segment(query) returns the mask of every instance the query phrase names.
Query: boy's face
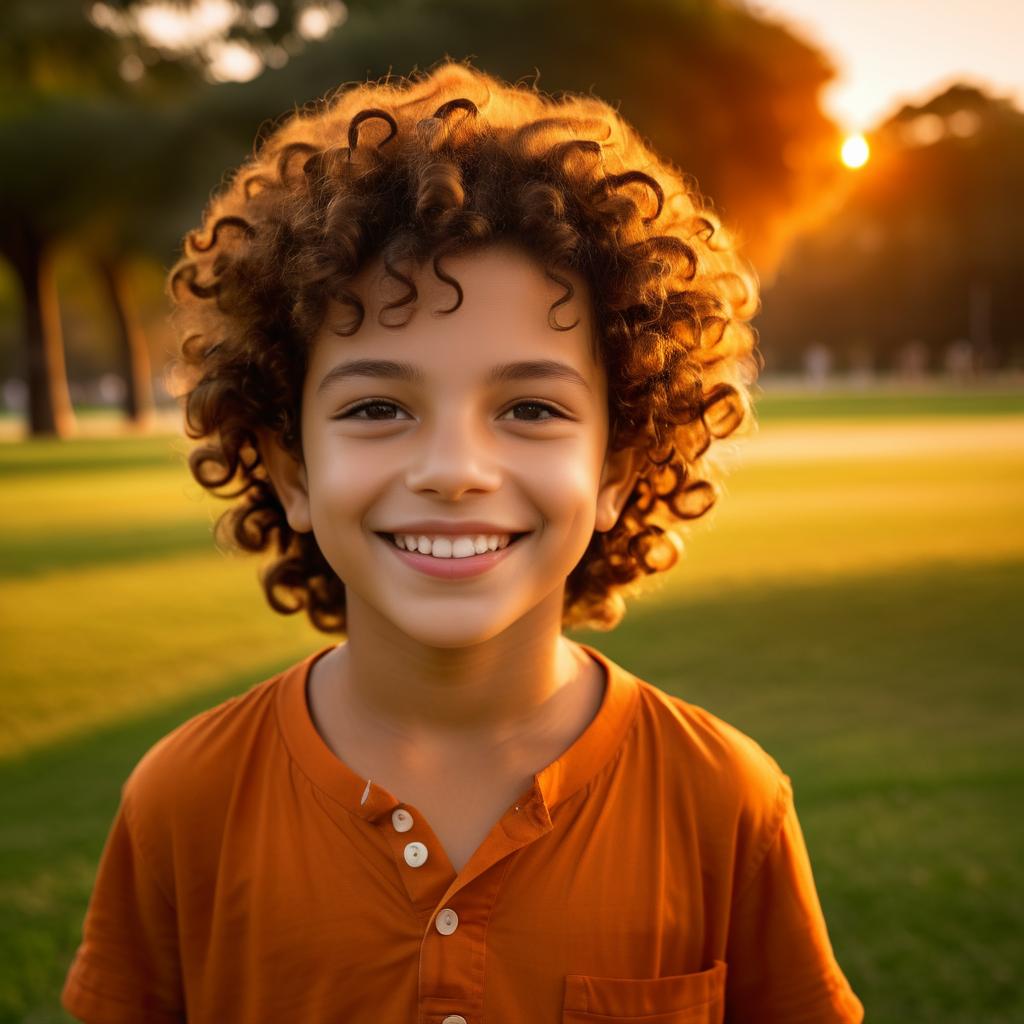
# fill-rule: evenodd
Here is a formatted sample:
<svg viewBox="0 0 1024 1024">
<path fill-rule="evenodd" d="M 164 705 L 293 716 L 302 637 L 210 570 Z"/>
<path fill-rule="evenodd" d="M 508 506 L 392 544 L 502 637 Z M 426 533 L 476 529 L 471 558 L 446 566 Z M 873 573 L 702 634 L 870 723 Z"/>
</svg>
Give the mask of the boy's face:
<svg viewBox="0 0 1024 1024">
<path fill-rule="evenodd" d="M 454 290 L 436 279 L 430 266 L 412 274 L 419 292 L 414 314 L 404 327 L 381 326 L 378 309 L 405 292 L 373 262 L 353 284 L 367 311 L 361 327 L 351 338 L 334 334 L 331 324 L 351 324 L 351 311 L 333 303 L 313 345 L 303 391 L 302 428 L 304 464 L 300 465 L 262 437 L 260 447 L 293 530 L 312 531 L 326 559 L 345 584 L 350 626 L 363 614 L 381 617 L 410 637 L 433 647 L 467 646 L 485 641 L 528 617 L 552 615 L 560 622 L 564 584 L 597 530 L 610 529 L 635 481 L 636 454 L 630 451 L 605 460 L 608 431 L 606 372 L 589 352 L 593 325 L 588 286 L 581 276 L 569 273 L 576 295 L 556 311 L 558 324 L 579 323 L 570 331 L 556 331 L 548 325 L 548 308 L 564 293 L 523 250 L 503 244 L 446 259 L 442 266 L 463 286 L 463 303 L 454 313 L 436 313 L 454 304 Z M 526 532 L 491 569 L 460 579 L 437 577 L 413 567 L 385 534 L 427 518 L 452 524 L 454 534 L 460 522 L 481 521 L 512 532 Z M 414 366 L 419 379 L 361 373 L 342 376 L 337 368 L 360 359 Z M 564 364 L 567 376 L 529 376 L 491 380 L 493 368 L 532 361 Z M 396 323 L 395 311 L 384 314 L 385 322 Z"/>
</svg>

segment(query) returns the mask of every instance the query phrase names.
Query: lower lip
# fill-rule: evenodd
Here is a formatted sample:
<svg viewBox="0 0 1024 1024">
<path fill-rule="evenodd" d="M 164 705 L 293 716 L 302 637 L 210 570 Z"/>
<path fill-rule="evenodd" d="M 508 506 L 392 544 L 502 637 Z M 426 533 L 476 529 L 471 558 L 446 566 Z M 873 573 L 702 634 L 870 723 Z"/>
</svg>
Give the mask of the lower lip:
<svg viewBox="0 0 1024 1024">
<path fill-rule="evenodd" d="M 524 534 L 504 548 L 462 558 L 440 558 L 416 552 L 411 552 L 400 548 L 386 537 L 380 537 L 383 543 L 406 564 L 427 575 L 445 579 L 462 579 L 479 575 L 493 568 L 505 559 L 529 534 Z"/>
</svg>

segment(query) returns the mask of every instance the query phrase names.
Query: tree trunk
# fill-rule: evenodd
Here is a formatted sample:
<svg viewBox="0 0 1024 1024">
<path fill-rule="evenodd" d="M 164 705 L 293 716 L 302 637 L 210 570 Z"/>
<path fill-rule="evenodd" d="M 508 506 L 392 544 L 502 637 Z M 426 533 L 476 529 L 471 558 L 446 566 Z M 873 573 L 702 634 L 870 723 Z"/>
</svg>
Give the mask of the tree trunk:
<svg viewBox="0 0 1024 1024">
<path fill-rule="evenodd" d="M 47 436 L 68 437 L 76 433 L 76 419 L 70 399 L 65 364 L 59 302 L 52 249 L 45 239 L 29 225 L 21 225 L 14 239 L 8 233 L 4 241 L 16 243 L 5 246 L 21 286 L 23 302 L 23 333 L 28 381 L 29 407 L 28 434 L 33 437 Z"/>
<path fill-rule="evenodd" d="M 150 428 L 154 419 L 154 399 L 149 350 L 139 319 L 127 276 L 125 264 L 115 258 L 100 258 L 99 270 L 105 284 L 114 313 L 117 326 L 120 370 L 125 383 L 124 411 L 127 418 L 139 428 Z"/>
</svg>

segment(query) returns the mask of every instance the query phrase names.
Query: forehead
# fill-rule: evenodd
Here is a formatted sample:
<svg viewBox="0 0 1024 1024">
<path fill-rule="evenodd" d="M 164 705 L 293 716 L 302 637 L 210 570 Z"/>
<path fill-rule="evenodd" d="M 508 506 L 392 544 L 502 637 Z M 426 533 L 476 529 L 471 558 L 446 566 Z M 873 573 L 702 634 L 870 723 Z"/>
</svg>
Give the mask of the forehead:
<svg viewBox="0 0 1024 1024">
<path fill-rule="evenodd" d="M 347 286 L 362 301 L 366 315 L 355 334 L 341 337 L 337 330 L 351 330 L 354 316 L 348 307 L 332 301 L 314 343 L 311 362 L 314 369 L 323 369 L 339 356 L 391 355 L 421 365 L 427 372 L 439 365 L 486 371 L 496 364 L 520 360 L 553 359 L 571 366 L 598 391 L 606 380 L 597 349 L 591 294 L 586 278 L 574 271 L 559 269 L 558 275 L 572 283 L 574 295 L 553 311 L 558 326 L 576 325 L 566 331 L 550 327 L 549 311 L 565 294 L 565 287 L 545 276 L 543 265 L 525 250 L 511 243 L 499 243 L 440 259 L 441 270 L 457 280 L 463 291 L 460 308 L 448 313 L 458 298 L 454 288 L 437 277 L 429 260 L 421 267 L 402 265 L 396 268 L 415 282 L 416 299 L 390 310 L 384 307 L 406 296 L 407 286 L 386 273 L 381 257 L 368 264 Z"/>
</svg>

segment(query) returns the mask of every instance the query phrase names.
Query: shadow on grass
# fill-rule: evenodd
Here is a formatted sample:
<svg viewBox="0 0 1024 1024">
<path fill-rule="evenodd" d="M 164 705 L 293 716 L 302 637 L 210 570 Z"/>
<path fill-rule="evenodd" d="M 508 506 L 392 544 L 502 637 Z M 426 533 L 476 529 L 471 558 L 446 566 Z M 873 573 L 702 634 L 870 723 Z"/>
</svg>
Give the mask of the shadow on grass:
<svg viewBox="0 0 1024 1024">
<path fill-rule="evenodd" d="M 0 1021 L 66 1022 L 74 1020 L 59 1007 L 59 994 L 72 956 L 81 938 L 81 926 L 103 844 L 117 809 L 121 786 L 140 758 L 157 740 L 191 717 L 245 691 L 291 664 L 287 662 L 251 667 L 236 674 L 216 688 L 164 707 L 156 712 L 57 743 L 20 758 L 0 762 Z"/>
<path fill-rule="evenodd" d="M 0 478 L 31 476 L 50 476 L 56 473 L 104 473 L 114 470 L 129 470 L 177 467 L 188 473 L 184 451 L 185 441 L 177 435 L 161 433 L 140 437 L 131 436 L 107 438 L 35 439 L 0 445 Z"/>
<path fill-rule="evenodd" d="M 212 523 L 196 519 L 164 524 L 148 524 L 141 527 L 96 531 L 57 532 L 30 538 L 18 537 L 7 540 L 0 538 L 0 579 L 26 578 L 50 572 L 147 560 L 208 551 L 215 547 Z"/>
</svg>

